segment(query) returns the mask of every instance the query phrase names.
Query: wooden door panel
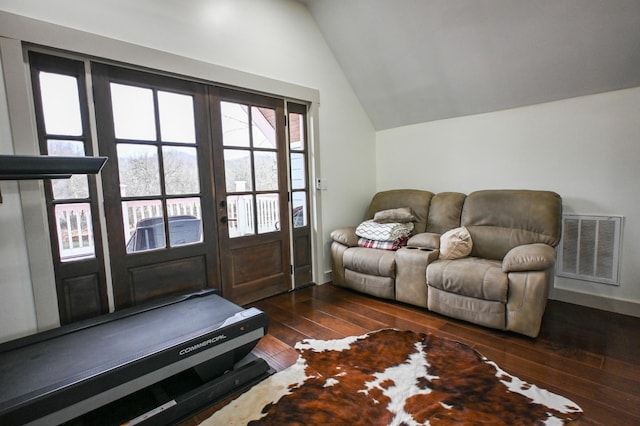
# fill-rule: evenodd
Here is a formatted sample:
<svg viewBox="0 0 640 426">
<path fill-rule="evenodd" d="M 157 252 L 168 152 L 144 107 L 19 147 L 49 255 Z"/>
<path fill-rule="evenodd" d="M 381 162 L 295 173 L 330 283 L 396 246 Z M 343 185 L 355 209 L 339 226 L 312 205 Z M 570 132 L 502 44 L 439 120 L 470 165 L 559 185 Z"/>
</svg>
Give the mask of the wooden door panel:
<svg viewBox="0 0 640 426">
<path fill-rule="evenodd" d="M 251 281 L 259 280 L 266 277 L 270 277 L 282 274 L 283 254 L 284 249 L 281 241 L 269 241 L 269 242 L 233 249 L 231 253 L 233 275 L 235 285 L 241 285 Z"/>
<path fill-rule="evenodd" d="M 81 276 L 63 279 L 62 284 L 64 299 L 64 304 L 60 303 L 64 309 L 64 313 L 63 317 L 77 321 L 100 315 L 102 311 L 101 294 L 102 290 L 99 275 L 95 273 Z"/>
<path fill-rule="evenodd" d="M 312 278 L 311 243 L 309 230 L 305 229 L 300 232 L 299 233 L 297 228 L 294 232 L 293 244 L 294 256 L 294 279 L 297 287 L 307 284 L 312 282 Z"/>
<path fill-rule="evenodd" d="M 132 267 L 129 269 L 130 283 L 134 304 L 138 304 L 148 300 L 201 289 L 207 287 L 206 276 L 206 263 L 204 255 L 195 257 L 176 260 L 153 264 L 146 266 Z"/>
</svg>

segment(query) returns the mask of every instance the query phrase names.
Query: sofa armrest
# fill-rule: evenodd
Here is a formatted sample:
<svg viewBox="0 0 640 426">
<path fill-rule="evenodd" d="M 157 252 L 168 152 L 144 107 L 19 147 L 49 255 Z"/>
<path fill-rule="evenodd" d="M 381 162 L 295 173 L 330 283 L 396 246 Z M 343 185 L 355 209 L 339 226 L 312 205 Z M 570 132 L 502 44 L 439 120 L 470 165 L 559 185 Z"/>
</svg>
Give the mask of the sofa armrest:
<svg viewBox="0 0 640 426">
<path fill-rule="evenodd" d="M 440 248 L 440 234 L 427 232 L 423 232 L 425 233 L 420 233 L 413 236 L 407 241 L 407 246 L 437 250 Z"/>
<path fill-rule="evenodd" d="M 358 237 L 355 233 L 356 227 L 347 227 L 341 228 L 332 231 L 330 235 L 333 241 L 344 245 L 348 247 L 356 247 L 358 244 Z"/>
<path fill-rule="evenodd" d="M 502 263 L 502 271 L 506 273 L 511 272 L 540 271 L 546 270 L 550 268 L 554 265 L 556 257 L 556 252 L 554 248 L 546 244 L 540 243 L 536 243 L 517 246 L 510 250 L 505 256 Z"/>
</svg>

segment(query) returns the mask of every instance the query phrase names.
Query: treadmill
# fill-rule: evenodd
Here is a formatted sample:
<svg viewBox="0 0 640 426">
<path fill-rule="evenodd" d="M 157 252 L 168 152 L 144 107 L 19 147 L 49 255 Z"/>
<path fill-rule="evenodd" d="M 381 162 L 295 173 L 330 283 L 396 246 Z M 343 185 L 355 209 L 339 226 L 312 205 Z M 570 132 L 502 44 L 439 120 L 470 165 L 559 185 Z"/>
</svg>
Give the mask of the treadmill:
<svg viewBox="0 0 640 426">
<path fill-rule="evenodd" d="M 255 308 L 245 309 L 224 299 L 214 290 L 205 290 L 162 301 L 124 310 L 0 344 L 0 425 L 43 425 L 62 424 L 79 425 L 140 424 L 144 423 L 167 424 L 186 416 L 273 373 L 265 361 L 249 353 L 267 332 L 268 319 L 265 313 Z"/>
</svg>

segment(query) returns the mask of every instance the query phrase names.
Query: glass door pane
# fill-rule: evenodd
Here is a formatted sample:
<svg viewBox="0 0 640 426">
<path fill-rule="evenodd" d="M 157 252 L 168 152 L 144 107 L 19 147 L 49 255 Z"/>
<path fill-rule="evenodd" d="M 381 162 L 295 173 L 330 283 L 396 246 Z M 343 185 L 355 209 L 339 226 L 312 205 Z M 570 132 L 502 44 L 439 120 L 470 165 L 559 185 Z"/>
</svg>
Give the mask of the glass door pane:
<svg viewBox="0 0 640 426">
<path fill-rule="evenodd" d="M 89 198 L 89 189 L 87 175 L 73 175 L 68 179 L 57 179 L 51 181 L 53 193 L 53 198 L 57 200 L 70 199 L 85 199 Z M 48 155 L 71 156 L 85 156 L 84 143 L 81 141 L 59 140 L 50 140 L 47 141 Z"/>
<path fill-rule="evenodd" d="M 193 96 L 117 83 L 110 84 L 116 144 L 124 228 L 127 254 L 199 243 L 203 241 L 200 193 L 200 181 Z M 156 129 L 161 130 L 157 136 Z"/>
<path fill-rule="evenodd" d="M 229 222 L 229 234 L 231 238 L 276 231 L 280 228 L 279 192 L 279 168 L 276 135 L 276 114 L 275 109 L 222 101 L 221 105 L 222 143 L 224 147 L 224 162 L 225 184 L 227 194 L 236 194 L 228 196 L 226 203 L 231 212 L 227 215 Z"/>
<path fill-rule="evenodd" d="M 115 135 L 116 139 L 147 140 L 152 141 L 156 140 L 156 126 L 153 91 L 150 89 L 114 83 L 110 84 L 113 120 Z"/>
<path fill-rule="evenodd" d="M 187 245 L 202 242 L 203 238 L 202 231 L 202 221 L 200 201 L 200 197 L 193 197 L 189 198 L 176 198 L 167 200 L 167 204 L 169 224 L 169 243 L 171 247 Z"/>
<path fill-rule="evenodd" d="M 227 197 L 227 217 L 229 233 L 230 238 L 233 238 L 255 234 L 253 202 L 253 195 L 232 195 Z"/>
<path fill-rule="evenodd" d="M 253 170 L 251 162 L 251 151 L 242 149 L 225 149 L 224 152 L 225 179 L 227 192 L 231 193 L 236 192 L 241 192 L 252 191 L 253 187 Z"/>
<path fill-rule="evenodd" d="M 257 195 L 258 230 L 259 233 L 264 233 L 278 231 L 280 230 L 280 213 L 279 206 L 280 202 L 278 193 L 272 194 L 261 194 Z"/>
<path fill-rule="evenodd" d="M 43 113 L 43 117 L 47 134 L 79 136 L 83 134 L 79 100 L 78 83 L 77 78 L 73 76 L 41 71 L 39 77 Z"/>
<path fill-rule="evenodd" d="M 173 195 L 194 194 L 200 192 L 197 151 L 195 147 L 167 146 L 162 146 L 165 187 L 167 195 Z"/>
<path fill-rule="evenodd" d="M 89 203 L 70 203 L 68 204 L 60 204 L 55 206 L 55 215 L 61 261 L 66 262 L 83 259 L 95 256 L 95 246 L 94 242 L 91 211 L 91 207 Z"/>
<path fill-rule="evenodd" d="M 167 142 L 175 142 L 196 144 L 194 111 L 193 100 L 191 96 L 161 91 L 158 91 L 158 98 L 161 140 Z"/>
<path fill-rule="evenodd" d="M 127 253 L 131 253 L 162 248 L 166 248 L 166 243 L 164 225 L 164 214 L 161 200 L 152 200 L 126 201 L 122 202 L 123 218 Z"/>
<path fill-rule="evenodd" d="M 158 155 L 157 147 L 147 145 L 118 143 L 117 149 L 120 183 L 120 192 L 123 197 L 156 196 L 161 194 Z"/>
</svg>

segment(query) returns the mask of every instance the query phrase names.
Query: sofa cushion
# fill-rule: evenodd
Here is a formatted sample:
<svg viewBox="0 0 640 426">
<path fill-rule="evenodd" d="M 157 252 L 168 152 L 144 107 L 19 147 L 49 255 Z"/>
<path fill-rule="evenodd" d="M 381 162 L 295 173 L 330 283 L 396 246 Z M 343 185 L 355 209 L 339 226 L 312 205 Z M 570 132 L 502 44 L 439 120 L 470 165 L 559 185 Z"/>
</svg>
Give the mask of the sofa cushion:
<svg viewBox="0 0 640 426">
<path fill-rule="evenodd" d="M 427 267 L 427 285 L 444 291 L 478 299 L 494 301 L 503 303 L 507 303 L 508 283 L 508 275 L 501 270 L 501 262 L 497 261 L 472 257 L 453 260 L 439 260 L 432 263 Z"/>
<path fill-rule="evenodd" d="M 358 247 L 354 247 L 345 251 L 343 259 L 345 269 L 347 269 L 365 274 L 395 278 L 395 252 L 386 250 L 382 250 Z"/>
<path fill-rule="evenodd" d="M 425 232 L 430 203 L 433 193 L 428 191 L 411 189 L 398 189 L 378 192 L 374 196 L 365 215 L 365 219 L 372 219 L 377 211 L 397 208 L 410 207 L 416 219 L 414 233 Z"/>
<path fill-rule="evenodd" d="M 402 223 L 413 222 L 417 219 L 413 214 L 412 210 L 408 207 L 401 208 L 389 209 L 376 212 L 374 215 L 373 221 L 379 223 Z"/>
<path fill-rule="evenodd" d="M 428 287 L 428 293 L 427 297 L 429 310 L 435 312 L 451 317 L 461 319 L 476 324 L 503 330 L 506 328 L 506 306 L 504 303 L 459 295 L 440 290 L 432 287 Z"/>
<path fill-rule="evenodd" d="M 466 196 L 465 194 L 454 192 L 444 192 L 433 195 L 429 208 L 426 232 L 442 234 L 449 230 L 460 226 L 461 214 Z"/>
<path fill-rule="evenodd" d="M 461 225 L 467 227 L 474 241 L 474 246 L 470 256 L 501 260 L 514 247 L 525 244 L 542 243 L 555 247 L 560 240 L 562 201 L 558 194 L 548 191 L 514 190 L 487 190 L 473 192 L 466 197 L 461 217 Z"/>
<path fill-rule="evenodd" d="M 459 227 L 445 232 L 440 238 L 440 259 L 457 259 L 468 256 L 471 251 L 473 246 L 473 242 L 469 233 L 465 227 Z"/>
<path fill-rule="evenodd" d="M 345 284 L 347 287 L 360 292 L 382 298 L 391 299 L 395 299 L 395 294 L 394 279 L 389 277 L 374 276 L 353 271 L 347 269 L 345 272 Z"/>
</svg>

